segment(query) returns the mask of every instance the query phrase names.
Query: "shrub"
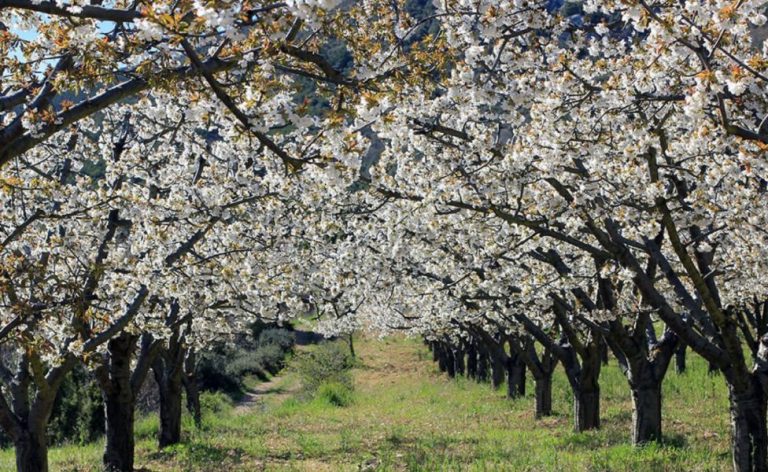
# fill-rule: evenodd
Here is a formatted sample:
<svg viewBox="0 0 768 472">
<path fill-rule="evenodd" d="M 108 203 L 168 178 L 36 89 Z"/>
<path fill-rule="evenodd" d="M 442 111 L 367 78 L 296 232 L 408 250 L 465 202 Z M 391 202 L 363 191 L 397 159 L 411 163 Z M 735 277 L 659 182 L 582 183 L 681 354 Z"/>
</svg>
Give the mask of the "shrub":
<svg viewBox="0 0 768 472">
<path fill-rule="evenodd" d="M 261 324 L 253 324 L 252 332 L 259 333 L 257 341 L 250 337 L 242 339 L 234 346 L 228 346 L 222 345 L 201 354 L 198 369 L 198 377 L 203 389 L 211 391 L 223 391 L 235 396 L 243 392 L 245 378 L 250 375 L 254 375 L 263 380 L 267 379 L 268 375 L 274 375 L 285 366 L 285 357 L 293 348 L 293 336 L 290 331 L 280 328 L 266 328 Z"/>
<path fill-rule="evenodd" d="M 159 411 L 160 405 L 160 399 L 159 388 L 155 378 L 150 371 L 141 386 L 141 387 L 136 397 L 136 408 L 138 412 L 144 413 L 155 412 Z"/>
<path fill-rule="evenodd" d="M 331 405 L 339 407 L 345 407 L 349 405 L 353 402 L 353 390 L 347 385 L 336 382 L 327 382 L 320 385 L 314 397 L 326 402 Z"/>
<path fill-rule="evenodd" d="M 282 369 L 285 365 L 285 359 L 287 351 L 282 351 L 278 345 L 266 345 L 259 348 L 259 350 L 255 353 L 256 361 L 264 371 L 268 372 L 273 375 Z"/>
<path fill-rule="evenodd" d="M 283 352 L 291 352 L 295 343 L 295 339 L 293 333 L 287 330 L 283 329 L 270 328 L 270 329 L 263 330 L 258 338 L 258 345 L 260 349 L 272 346 L 276 346 Z"/>
<path fill-rule="evenodd" d="M 100 389 L 93 378 L 85 368 L 78 366 L 65 378 L 57 395 L 48 429 L 50 443 L 55 444 L 70 442 L 82 445 L 95 440 L 104 433 L 104 411 Z"/>
<path fill-rule="evenodd" d="M 230 397 L 221 392 L 203 392 L 200 397 L 201 410 L 204 412 L 208 412 L 216 414 L 227 411 L 233 407 L 233 403 Z"/>
<path fill-rule="evenodd" d="M 202 389 L 212 391 L 223 391 L 235 395 L 241 392 L 241 384 L 242 378 L 233 375 L 230 369 L 230 365 L 234 356 L 235 350 L 231 348 L 222 347 L 204 352 L 200 356 L 199 363 L 197 369 L 197 375 Z"/>
<path fill-rule="evenodd" d="M 353 386 L 350 370 L 353 366 L 353 359 L 344 345 L 338 342 L 324 342 L 317 345 L 313 350 L 297 355 L 292 363 L 292 367 L 298 374 L 302 382 L 303 389 L 310 394 L 317 392 L 321 385 L 328 383 L 335 383 L 343 385 L 352 390 Z"/>
</svg>

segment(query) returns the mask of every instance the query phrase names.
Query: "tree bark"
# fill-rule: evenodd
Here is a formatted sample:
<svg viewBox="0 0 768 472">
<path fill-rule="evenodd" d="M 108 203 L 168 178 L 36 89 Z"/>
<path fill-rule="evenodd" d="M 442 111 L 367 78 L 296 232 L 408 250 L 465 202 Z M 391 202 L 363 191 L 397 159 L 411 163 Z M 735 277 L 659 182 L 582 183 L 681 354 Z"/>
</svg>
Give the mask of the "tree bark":
<svg viewBox="0 0 768 472">
<path fill-rule="evenodd" d="M 159 388 L 160 396 L 160 428 L 158 442 L 160 448 L 179 443 L 181 439 L 182 396 L 182 380 L 180 375 L 178 377 L 163 383 L 162 387 Z"/>
<path fill-rule="evenodd" d="M 14 441 L 14 445 L 16 460 L 17 472 L 48 472 L 47 449 L 47 440 L 45 432 L 45 428 L 33 428 L 24 430 Z"/>
<path fill-rule="evenodd" d="M 193 417 L 195 425 L 198 429 L 202 427 L 202 417 L 199 393 L 199 387 L 196 374 L 197 365 L 195 349 L 188 349 L 184 364 L 184 371 L 183 382 L 186 392 L 187 408 L 189 412 Z"/>
<path fill-rule="evenodd" d="M 153 361 L 152 368 L 159 391 L 160 407 L 160 428 L 158 438 L 158 445 L 160 449 L 181 442 L 182 393 L 186 352 L 182 338 L 176 330 L 168 340 L 166 346 Z"/>
<path fill-rule="evenodd" d="M 766 397 L 756 388 L 749 392 L 740 394 L 731 391 L 729 395 L 732 432 L 732 450 L 734 470 L 740 472 L 764 471 L 768 470 L 768 433 L 766 429 Z"/>
<path fill-rule="evenodd" d="M 601 365 L 601 359 L 595 345 L 589 346 L 589 352 L 583 356 L 581 364 L 576 368 L 576 352 L 571 352 L 573 359 L 569 362 L 564 362 L 564 365 L 571 364 L 570 368 L 566 366 L 566 371 L 569 375 L 574 396 L 574 428 L 576 432 L 586 431 L 600 428 L 600 397 L 599 376 Z M 574 370 L 578 371 L 577 375 L 573 375 Z"/>
<path fill-rule="evenodd" d="M 639 446 L 649 442 L 662 440 L 662 384 L 672 359 L 679 348 L 678 338 L 671 330 L 666 329 L 660 341 L 654 337 L 655 341 L 652 345 L 640 330 L 633 333 L 634 342 L 627 342 L 622 336 L 622 328 L 612 328 L 613 349 L 621 369 L 627 378 L 631 392 L 633 404 L 632 445 Z"/>
<path fill-rule="evenodd" d="M 681 343 L 675 353 L 675 369 L 677 374 L 685 373 L 686 369 L 686 355 L 687 345 Z"/>
<path fill-rule="evenodd" d="M 478 346 L 477 351 L 478 351 L 477 360 L 477 376 L 476 378 L 478 382 L 484 382 L 488 380 L 488 372 L 489 364 L 488 353 L 480 346 Z"/>
<path fill-rule="evenodd" d="M 608 365 L 609 359 L 609 353 L 608 344 L 603 340 L 600 341 L 599 349 L 601 361 L 604 366 Z"/>
<path fill-rule="evenodd" d="M 661 382 L 658 382 L 654 385 L 647 385 L 637 389 L 632 389 L 633 413 L 632 441 L 633 445 L 641 445 L 653 441 L 662 441 L 662 415 L 661 408 L 662 404 L 661 389 Z"/>
<path fill-rule="evenodd" d="M 117 388 L 117 392 L 104 395 L 106 419 L 106 445 L 103 460 L 106 470 L 110 472 L 133 472 L 134 456 L 134 437 L 133 433 L 134 421 L 134 403 L 127 393 Z"/>
<path fill-rule="evenodd" d="M 595 385 L 574 390 L 574 409 L 575 431 L 581 432 L 600 428 L 600 399 L 599 386 Z"/>
<path fill-rule="evenodd" d="M 445 358 L 445 366 L 447 374 L 450 378 L 454 378 L 456 374 L 455 366 L 455 362 L 454 358 L 453 351 L 450 346 L 446 344 L 443 351 Z"/>
<path fill-rule="evenodd" d="M 354 347 L 353 335 L 354 334 L 350 333 L 347 336 L 347 340 L 350 353 L 350 355 L 354 360 L 356 357 L 356 355 Z"/>
<path fill-rule="evenodd" d="M 506 360 L 507 380 L 507 396 L 510 398 L 517 398 L 525 396 L 525 379 L 526 367 L 520 355 L 512 351 Z"/>
<path fill-rule="evenodd" d="M 478 366 L 478 362 L 477 351 L 473 343 L 469 343 L 466 350 L 467 355 L 466 366 L 466 371 L 467 377 L 473 379 L 477 378 Z"/>
<path fill-rule="evenodd" d="M 537 419 L 548 416 L 551 416 L 552 412 L 552 373 L 550 372 L 534 377 L 535 395 L 535 416 Z"/>
<path fill-rule="evenodd" d="M 490 356 L 491 358 L 491 384 L 494 389 L 500 389 L 504 382 L 506 375 L 506 363 L 505 359 L 498 355 L 491 352 Z"/>
<path fill-rule="evenodd" d="M 465 375 L 465 366 L 464 351 L 459 348 L 455 348 L 452 352 L 454 363 L 454 370 L 457 375 Z"/>
<path fill-rule="evenodd" d="M 131 357 L 138 337 L 123 333 L 108 342 L 108 353 L 109 357 L 107 369 L 109 377 L 109 385 L 102 385 L 102 391 L 105 407 L 105 423 L 106 443 L 103 461 L 105 470 L 112 472 L 132 472 L 134 463 L 134 436 L 133 432 L 134 422 L 135 396 L 131 383 Z"/>
<path fill-rule="evenodd" d="M 435 354 L 437 358 L 438 367 L 441 372 L 446 372 L 447 370 L 446 358 L 444 346 L 440 343 L 435 343 Z"/>
</svg>

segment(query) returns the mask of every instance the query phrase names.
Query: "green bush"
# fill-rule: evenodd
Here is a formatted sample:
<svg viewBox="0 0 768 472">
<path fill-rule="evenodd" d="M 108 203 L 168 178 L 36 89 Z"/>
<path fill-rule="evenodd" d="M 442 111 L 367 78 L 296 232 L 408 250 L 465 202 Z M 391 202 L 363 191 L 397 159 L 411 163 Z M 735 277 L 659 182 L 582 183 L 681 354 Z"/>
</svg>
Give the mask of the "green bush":
<svg viewBox="0 0 768 472">
<path fill-rule="evenodd" d="M 65 377 L 57 394 L 47 429 L 49 443 L 53 445 L 59 445 L 67 443 L 83 445 L 98 439 L 104 433 L 104 409 L 100 390 L 94 378 L 83 366 L 79 365 Z M 12 441 L 0 430 L 0 447 L 4 448 L 12 446 Z"/>
<path fill-rule="evenodd" d="M 274 375 L 285 367 L 285 360 L 287 352 L 280 349 L 280 347 L 275 345 L 269 345 L 258 348 L 254 356 L 254 362 L 258 365 L 262 372 L 266 372 L 272 375 Z"/>
<path fill-rule="evenodd" d="M 203 390 L 214 391 L 223 391 L 233 395 L 239 394 L 242 390 L 242 378 L 238 375 L 234 375 L 230 367 L 236 355 L 237 350 L 230 347 L 221 346 L 202 353 L 201 352 L 199 363 L 197 369 L 197 375 L 201 386 Z"/>
<path fill-rule="evenodd" d="M 283 352 L 288 352 L 292 351 L 295 343 L 295 339 L 292 332 L 284 329 L 269 328 L 261 332 L 258 338 L 258 345 L 259 349 L 274 346 L 278 347 Z"/>
<path fill-rule="evenodd" d="M 296 355 L 292 363 L 292 367 L 298 374 L 301 380 L 303 388 L 308 394 L 314 395 L 323 384 L 340 384 L 346 386 L 350 391 L 353 389 L 352 378 L 350 371 L 354 364 L 354 360 L 350 355 L 345 345 L 339 342 L 330 342 L 326 341 L 317 345 L 313 350 Z"/>
<path fill-rule="evenodd" d="M 215 391 L 224 391 L 231 395 L 237 396 L 243 392 L 245 378 L 250 375 L 254 375 L 262 380 L 266 380 L 269 375 L 274 375 L 284 367 L 287 354 L 293 349 L 294 341 L 292 332 L 282 328 L 269 328 L 262 324 L 253 324 L 252 329 L 252 335 L 242 339 L 235 345 L 222 345 L 201 354 L 198 369 L 198 377 L 204 390 Z"/>
<path fill-rule="evenodd" d="M 327 382 L 320 385 L 314 397 L 326 402 L 331 405 L 339 407 L 345 407 L 349 405 L 353 402 L 353 390 L 347 385 L 336 382 Z"/>
<path fill-rule="evenodd" d="M 64 380 L 58 392 L 48 427 L 49 439 L 52 444 L 61 444 L 67 442 L 82 445 L 94 441 L 104 433 L 104 409 L 100 390 L 94 379 L 84 367 L 78 365 Z"/>
<path fill-rule="evenodd" d="M 221 392 L 203 392 L 200 396 L 200 400 L 201 410 L 204 412 L 209 412 L 215 414 L 225 412 L 232 408 L 233 402 L 229 396 Z"/>
</svg>

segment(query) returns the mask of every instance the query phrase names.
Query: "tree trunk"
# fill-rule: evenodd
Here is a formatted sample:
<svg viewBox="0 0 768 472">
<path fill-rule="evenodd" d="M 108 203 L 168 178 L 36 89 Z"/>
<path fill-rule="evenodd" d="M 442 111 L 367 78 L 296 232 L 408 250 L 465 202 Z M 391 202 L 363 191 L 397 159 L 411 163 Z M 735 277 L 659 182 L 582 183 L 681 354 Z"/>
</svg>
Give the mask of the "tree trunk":
<svg viewBox="0 0 768 472">
<path fill-rule="evenodd" d="M 632 441 L 633 445 L 641 445 L 653 441 L 662 441 L 662 411 L 661 382 L 656 382 L 655 385 L 645 385 L 636 389 L 632 388 L 633 414 Z"/>
<path fill-rule="evenodd" d="M 732 431 L 732 442 L 731 442 L 734 470 L 740 472 L 764 471 L 768 470 L 768 434 L 766 430 L 766 399 L 756 388 L 752 391 L 747 394 L 736 394 L 732 392 L 729 394 Z"/>
<path fill-rule="evenodd" d="M 183 382 L 186 392 L 187 408 L 189 412 L 193 417 L 195 425 L 198 429 L 202 427 L 202 418 L 198 383 L 196 373 L 196 357 L 194 349 L 189 349 L 184 362 L 184 371 Z"/>
<path fill-rule="evenodd" d="M 130 380 L 131 372 L 131 355 L 135 346 L 136 337 L 124 333 L 108 341 L 109 361 L 108 369 L 110 382 L 107 388 L 101 388 L 105 407 L 105 424 L 106 444 L 103 459 L 105 471 L 113 472 L 132 472 L 134 462 L 134 434 L 133 436 L 135 397 Z"/>
<path fill-rule="evenodd" d="M 445 351 L 444 346 L 440 343 L 435 343 L 435 351 L 437 359 L 439 370 L 442 372 L 446 372 L 447 368 Z"/>
<path fill-rule="evenodd" d="M 349 332 L 347 339 L 351 358 L 355 359 L 356 357 L 355 348 L 354 350 L 353 334 Z"/>
<path fill-rule="evenodd" d="M 179 443 L 181 438 L 182 395 L 182 383 L 180 377 L 177 381 L 169 382 L 162 388 L 160 388 L 160 419 L 159 446 L 161 449 L 170 445 Z"/>
<path fill-rule="evenodd" d="M 491 354 L 491 384 L 494 389 L 499 389 L 504 382 L 506 375 L 506 363 L 505 359 L 498 355 Z"/>
<path fill-rule="evenodd" d="M 525 377 L 526 367 L 520 356 L 514 352 L 506 358 L 507 380 L 507 396 L 510 398 L 514 398 L 523 397 L 525 394 Z"/>
<path fill-rule="evenodd" d="M 26 430 L 21 433 L 14 443 L 16 459 L 17 472 L 48 472 L 47 449 L 47 440 L 44 428 L 34 428 L 37 430 Z"/>
<path fill-rule="evenodd" d="M 477 382 L 484 382 L 488 380 L 488 367 L 489 369 L 488 360 L 488 356 L 486 351 L 482 348 L 478 348 L 477 363 Z"/>
<path fill-rule="evenodd" d="M 477 351 L 474 344 L 470 343 L 467 347 L 466 353 L 467 353 L 466 369 L 466 373 L 468 378 L 477 378 L 478 366 L 478 362 Z"/>
<path fill-rule="evenodd" d="M 439 347 L 438 343 L 434 341 L 430 343 L 430 349 L 432 353 L 433 362 L 438 362 L 439 360 Z"/>
<path fill-rule="evenodd" d="M 454 370 L 457 375 L 464 375 L 465 371 L 465 367 L 464 352 L 459 348 L 457 348 L 452 351 L 454 363 Z"/>
<path fill-rule="evenodd" d="M 450 378 L 454 378 L 456 374 L 455 366 L 455 362 L 454 358 L 453 351 L 450 346 L 446 345 L 443 351 L 444 351 L 446 372 Z"/>
<path fill-rule="evenodd" d="M 686 355 L 687 345 L 681 343 L 675 353 L 675 367 L 676 373 L 681 374 L 686 371 Z"/>
<path fill-rule="evenodd" d="M 552 415 L 552 372 L 549 372 L 534 378 L 535 390 L 535 415 L 536 419 Z"/>
<path fill-rule="evenodd" d="M 605 340 L 601 340 L 600 342 L 599 349 L 601 361 L 603 365 L 608 365 L 609 359 L 609 352 L 608 345 Z"/>
<path fill-rule="evenodd" d="M 600 428 L 600 400 L 599 387 L 595 385 L 574 390 L 574 409 L 575 431 L 581 432 Z"/>
<path fill-rule="evenodd" d="M 574 415 L 575 431 L 579 432 L 596 429 L 600 429 L 600 399 L 599 376 L 601 364 L 601 358 L 592 351 L 591 355 L 582 358 L 582 363 L 579 370 L 576 382 L 571 382 L 574 396 Z"/>
<path fill-rule="evenodd" d="M 185 356 L 186 352 L 181 339 L 180 340 L 177 332 L 169 338 L 167 346 L 154 360 L 152 367 L 159 392 L 160 408 L 160 428 L 158 438 L 158 445 L 160 449 L 181 442 L 182 394 Z"/>
<path fill-rule="evenodd" d="M 103 459 L 106 470 L 110 472 L 133 472 L 134 454 L 134 437 L 133 433 L 134 419 L 134 403 L 120 393 L 105 395 L 104 399 L 106 418 L 106 445 Z"/>
</svg>

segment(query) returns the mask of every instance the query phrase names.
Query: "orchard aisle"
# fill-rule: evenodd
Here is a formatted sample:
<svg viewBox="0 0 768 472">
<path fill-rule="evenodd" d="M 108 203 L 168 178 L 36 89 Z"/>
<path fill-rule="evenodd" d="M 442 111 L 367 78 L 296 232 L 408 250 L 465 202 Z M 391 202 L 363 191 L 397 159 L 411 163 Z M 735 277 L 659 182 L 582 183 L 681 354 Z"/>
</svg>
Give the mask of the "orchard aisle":
<svg viewBox="0 0 768 472">
<path fill-rule="evenodd" d="M 264 411 L 267 403 L 278 404 L 296 394 L 300 391 L 301 385 L 296 376 L 289 375 L 283 370 L 265 382 L 247 383 L 243 397 L 236 402 L 234 412 L 241 415 L 251 413 L 255 410 Z M 304 352 L 311 349 L 311 347 L 324 339 L 321 335 L 312 331 L 295 330 L 293 335 L 295 342 L 294 348 L 296 352 Z"/>
<path fill-rule="evenodd" d="M 263 407 L 236 417 L 224 411 L 204 433 L 191 440 L 184 451 L 146 464 L 150 470 L 205 470 L 222 463 L 232 470 L 300 470 L 304 471 L 407 470 L 670 470 L 729 470 L 727 415 L 723 415 L 725 398 L 720 379 L 706 375 L 706 365 L 697 358 L 691 364 L 686 377 L 671 376 L 665 386 L 669 421 L 667 430 L 668 446 L 635 450 L 627 444 L 629 402 L 624 380 L 614 363 L 605 368 L 603 384 L 604 430 L 577 435 L 571 431 L 570 396 L 562 370 L 558 369 L 555 379 L 554 417 L 537 423 L 532 417 L 532 385 L 526 398 L 509 402 L 502 393 L 464 379 L 451 380 L 438 372 L 422 342 L 400 338 L 378 339 L 361 338 L 356 343 L 360 365 L 353 370 L 355 388 L 353 404 L 338 408 L 322 398 L 305 401 L 296 396 L 265 395 Z M 279 391 L 297 380 L 287 372 L 275 386 Z"/>
<path fill-rule="evenodd" d="M 692 359 L 686 376 L 671 375 L 666 383 L 667 445 L 636 450 L 627 444 L 629 400 L 623 379 L 614 362 L 605 368 L 602 382 L 604 430 L 576 435 L 571 429 L 570 396 L 563 373 L 559 368 L 555 377 L 554 417 L 538 422 L 533 419 L 530 383 L 526 398 L 510 402 L 501 391 L 493 391 L 489 385 L 461 379 L 452 380 L 438 372 L 426 347 L 416 340 L 400 338 L 376 339 L 360 338 L 355 341 L 359 365 L 352 371 L 355 387 L 353 402 L 345 407 L 336 406 L 324 398 L 302 399 L 295 372 L 283 371 L 270 382 L 258 385 L 254 400 L 236 406 L 223 401 L 221 396 L 205 398 L 204 429 L 197 432 L 189 425 L 184 443 L 159 453 L 154 447 L 155 423 L 141 420 L 137 427 L 137 468 L 155 472 L 225 470 L 240 471 L 476 470 L 548 471 L 553 470 L 712 471 L 729 470 L 727 402 L 721 379 L 707 375 L 707 365 L 699 358 Z M 51 452 L 52 470 L 98 472 L 101 444 L 85 447 L 54 448 Z M 7 453 L 0 458 L 0 471 L 13 457 Z M 301 350 L 313 350 L 320 346 L 302 346 Z"/>
<path fill-rule="evenodd" d="M 259 383 L 253 387 L 247 386 L 243 397 L 236 402 L 234 412 L 240 415 L 251 414 L 260 410 L 264 410 L 267 401 L 274 402 L 283 401 L 299 391 L 301 385 L 297 382 L 290 382 L 290 378 L 281 373 L 273 377 L 268 381 Z"/>
</svg>

